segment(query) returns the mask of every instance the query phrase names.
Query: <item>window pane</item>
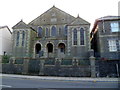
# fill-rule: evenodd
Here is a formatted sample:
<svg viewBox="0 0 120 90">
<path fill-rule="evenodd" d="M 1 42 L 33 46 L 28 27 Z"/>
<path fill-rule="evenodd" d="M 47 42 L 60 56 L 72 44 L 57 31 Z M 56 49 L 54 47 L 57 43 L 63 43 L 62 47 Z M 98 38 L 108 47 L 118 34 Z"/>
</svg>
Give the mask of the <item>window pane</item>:
<svg viewBox="0 0 120 90">
<path fill-rule="evenodd" d="M 67 36 L 67 30 L 68 26 L 66 25 L 64 29 L 64 35 Z"/>
<path fill-rule="evenodd" d="M 73 45 L 77 45 L 77 31 L 78 30 L 74 29 L 73 34 Z"/>
<path fill-rule="evenodd" d="M 118 48 L 119 46 L 119 52 L 120 50 L 120 40 L 118 40 L 118 46 L 119 44 Z"/>
<path fill-rule="evenodd" d="M 110 40 L 108 41 L 109 47 L 109 51 L 117 51 L 117 49 L 116 40 Z"/>
<path fill-rule="evenodd" d="M 84 45 L 84 29 L 82 27 L 80 30 L 80 45 Z"/>
<path fill-rule="evenodd" d="M 38 37 L 42 37 L 42 28 L 40 26 L 38 29 Z"/>
<path fill-rule="evenodd" d="M 57 27 L 53 26 L 52 25 L 51 36 L 56 36 L 57 33 L 56 28 Z"/>
<path fill-rule="evenodd" d="M 63 52 L 64 52 L 64 48 L 60 48 L 60 51 Z"/>
<path fill-rule="evenodd" d="M 22 37 L 22 46 L 24 46 L 24 42 L 25 36 L 25 32 L 23 30 Z"/>
<path fill-rule="evenodd" d="M 16 45 L 17 47 L 19 45 L 19 41 L 20 33 L 18 31 L 17 34 Z"/>
<path fill-rule="evenodd" d="M 118 22 L 112 22 L 111 25 L 111 31 L 114 32 L 118 32 L 119 28 Z"/>
</svg>

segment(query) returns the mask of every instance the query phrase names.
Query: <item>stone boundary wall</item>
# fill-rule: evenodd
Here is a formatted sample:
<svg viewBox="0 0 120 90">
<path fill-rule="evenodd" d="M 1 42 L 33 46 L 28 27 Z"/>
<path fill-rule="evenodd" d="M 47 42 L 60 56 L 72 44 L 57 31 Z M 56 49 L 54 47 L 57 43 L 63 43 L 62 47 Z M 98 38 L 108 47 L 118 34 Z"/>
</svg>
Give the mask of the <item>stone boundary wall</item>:
<svg viewBox="0 0 120 90">
<path fill-rule="evenodd" d="M 80 63 L 80 61 L 76 59 L 71 59 L 70 61 L 68 60 L 67 62 L 67 60 L 63 63 L 62 64 L 62 60 L 58 59 L 53 60 L 53 62 L 51 59 L 51 62 L 47 62 L 43 59 L 39 60 L 36 60 L 32 59 L 32 60 L 25 58 L 24 60 L 16 59 L 12 58 L 14 59 L 12 59 L 8 62 L 10 63 L 2 64 L 2 72 L 4 73 L 19 74 L 23 74 L 38 75 L 53 76 L 71 76 L 75 77 L 73 76 L 84 77 L 90 77 L 91 75 L 91 69 L 89 60 L 85 60 L 87 61 L 87 64 L 86 65 L 82 65 L 78 64 Z M 81 63 L 84 64 L 86 63 L 82 61 Z M 67 64 L 68 62 L 68 66 Z"/>
</svg>

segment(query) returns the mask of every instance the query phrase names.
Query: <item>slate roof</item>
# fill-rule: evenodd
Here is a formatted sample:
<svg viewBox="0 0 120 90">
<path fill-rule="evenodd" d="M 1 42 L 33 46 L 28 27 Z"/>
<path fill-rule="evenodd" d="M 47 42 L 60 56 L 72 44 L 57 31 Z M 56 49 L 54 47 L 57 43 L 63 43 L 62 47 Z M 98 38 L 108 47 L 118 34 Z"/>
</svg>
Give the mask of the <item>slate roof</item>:
<svg viewBox="0 0 120 90">
<path fill-rule="evenodd" d="M 102 17 L 97 19 L 98 20 L 111 20 L 120 19 L 120 16 L 106 16 Z"/>
<path fill-rule="evenodd" d="M 0 26 L 0 29 L 5 28 L 7 28 L 9 31 L 11 35 L 12 33 L 8 26 Z"/>
<path fill-rule="evenodd" d="M 95 20 L 94 25 L 91 31 L 91 35 L 93 31 L 94 33 L 95 28 L 96 28 L 99 21 L 108 20 L 112 20 L 110 21 L 115 20 L 120 20 L 120 16 L 106 16 L 99 18 Z"/>
<path fill-rule="evenodd" d="M 70 24 L 71 25 L 79 25 L 88 24 L 86 25 L 90 24 L 90 23 L 79 17 L 79 14 L 78 17 L 73 20 Z"/>
<path fill-rule="evenodd" d="M 74 16 L 73 16 L 65 12 L 54 6 L 52 7 L 48 10 L 33 20 L 29 23 L 27 24 L 22 21 L 22 20 L 19 22 L 14 26 L 13 25 L 13 29 L 20 29 L 31 28 L 35 30 L 35 25 L 37 27 L 38 26 L 45 25 L 49 25 L 54 24 L 52 25 L 56 24 L 60 25 L 65 24 L 72 25 L 76 25 L 87 24 L 91 24 L 78 16 L 76 19 Z"/>
<path fill-rule="evenodd" d="M 25 29 L 25 28 L 29 29 L 30 28 L 27 24 L 22 21 L 24 20 L 21 20 L 21 21 L 16 24 L 16 25 L 11 28 L 14 29 Z"/>
</svg>

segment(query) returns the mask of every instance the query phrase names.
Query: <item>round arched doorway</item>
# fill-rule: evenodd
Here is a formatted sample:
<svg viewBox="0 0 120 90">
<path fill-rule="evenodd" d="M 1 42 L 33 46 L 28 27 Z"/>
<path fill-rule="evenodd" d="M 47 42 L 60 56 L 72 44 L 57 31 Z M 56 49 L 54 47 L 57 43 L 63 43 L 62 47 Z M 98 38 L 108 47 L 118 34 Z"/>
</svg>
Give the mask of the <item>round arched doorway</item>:
<svg viewBox="0 0 120 90">
<path fill-rule="evenodd" d="M 52 43 L 48 43 L 47 45 L 47 49 L 48 53 L 52 53 L 53 51 L 53 44 Z"/>
<path fill-rule="evenodd" d="M 35 51 L 36 57 L 39 57 L 43 56 L 43 51 L 41 51 L 41 44 L 39 43 L 38 42 L 35 46 Z"/>
<path fill-rule="evenodd" d="M 58 47 L 59 53 L 64 53 L 65 55 L 65 44 L 63 43 L 59 43 Z"/>
</svg>

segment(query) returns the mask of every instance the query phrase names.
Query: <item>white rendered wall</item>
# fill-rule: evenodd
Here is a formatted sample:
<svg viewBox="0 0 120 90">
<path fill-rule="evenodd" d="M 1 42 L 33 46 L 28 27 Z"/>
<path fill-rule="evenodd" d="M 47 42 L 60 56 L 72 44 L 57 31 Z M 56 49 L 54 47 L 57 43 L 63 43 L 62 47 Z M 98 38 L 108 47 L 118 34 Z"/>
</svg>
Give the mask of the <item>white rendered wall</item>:
<svg viewBox="0 0 120 90">
<path fill-rule="evenodd" d="M 0 30 L 0 55 L 2 55 L 2 30 Z"/>
<path fill-rule="evenodd" d="M 2 35 L 1 40 L 3 42 L 0 42 L 1 45 L 2 43 L 1 47 L 2 45 L 2 49 L 0 49 L 1 54 L 0 52 L 0 54 L 3 55 L 4 54 L 4 50 L 8 55 L 9 53 L 10 55 L 12 48 L 11 44 L 12 46 L 11 42 L 11 34 L 7 27 L 0 29 L 0 32 L 2 32 L 1 35 L 2 33 L 1 37 Z"/>
</svg>

